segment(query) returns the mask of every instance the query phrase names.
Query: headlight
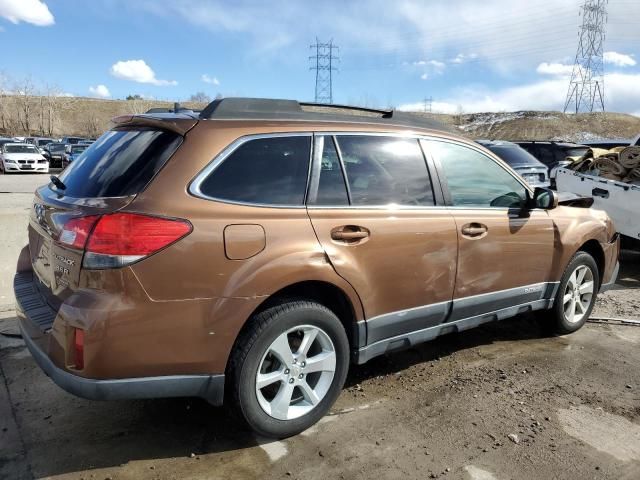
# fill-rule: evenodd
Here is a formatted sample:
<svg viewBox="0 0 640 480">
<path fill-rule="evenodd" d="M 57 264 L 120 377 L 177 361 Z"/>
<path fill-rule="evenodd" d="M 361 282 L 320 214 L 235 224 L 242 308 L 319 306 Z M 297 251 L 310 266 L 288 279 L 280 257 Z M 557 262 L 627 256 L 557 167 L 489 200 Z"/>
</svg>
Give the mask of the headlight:
<svg viewBox="0 0 640 480">
<path fill-rule="evenodd" d="M 8 159 L 3 160 L 6 162 L 4 163 L 18 163 L 14 160 Z"/>
</svg>

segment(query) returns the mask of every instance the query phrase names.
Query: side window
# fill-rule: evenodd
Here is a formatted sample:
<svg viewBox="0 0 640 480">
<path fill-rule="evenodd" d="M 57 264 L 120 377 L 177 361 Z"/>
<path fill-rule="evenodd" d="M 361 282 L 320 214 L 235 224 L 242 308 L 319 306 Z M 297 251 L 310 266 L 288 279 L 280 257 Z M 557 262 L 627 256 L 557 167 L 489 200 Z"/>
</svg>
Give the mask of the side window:
<svg viewBox="0 0 640 480">
<path fill-rule="evenodd" d="M 360 206 L 396 204 L 410 206 L 427 206 L 434 205 L 434 197 L 429 175 L 422 152 L 417 140 L 382 136 L 344 136 L 337 137 L 350 189 L 352 205 Z"/>
<path fill-rule="evenodd" d="M 336 148 L 331 136 L 326 136 L 322 139 L 323 143 L 317 195 L 315 201 L 310 204 L 317 205 L 336 206 L 349 205 L 349 201 L 343 174 Z"/>
<path fill-rule="evenodd" d="M 447 142 L 433 141 L 425 141 L 425 145 L 440 162 L 452 201 L 454 206 L 469 207 L 500 207 L 515 208 L 523 206 L 527 198 L 526 188 L 510 173 L 484 154 L 468 147 Z"/>
<path fill-rule="evenodd" d="M 284 136 L 250 140 L 242 144 L 227 157 L 200 185 L 200 190 L 203 194 L 217 199 L 256 204 L 298 206 L 304 204 L 310 156 L 311 136 Z"/>
</svg>

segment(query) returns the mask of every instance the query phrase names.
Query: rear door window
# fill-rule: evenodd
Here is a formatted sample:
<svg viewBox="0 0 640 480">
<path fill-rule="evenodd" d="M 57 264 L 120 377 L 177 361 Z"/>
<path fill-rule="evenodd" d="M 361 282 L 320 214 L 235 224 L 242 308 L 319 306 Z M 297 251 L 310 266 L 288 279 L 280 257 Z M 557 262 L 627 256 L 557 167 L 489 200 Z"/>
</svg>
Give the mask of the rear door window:
<svg viewBox="0 0 640 480">
<path fill-rule="evenodd" d="M 141 192 L 177 149 L 183 138 L 176 133 L 152 129 L 128 129 L 126 130 L 112 130 L 107 132 L 85 150 L 84 154 L 63 171 L 60 178 L 67 188 L 60 192 L 75 198 L 88 198 L 130 196 Z M 51 186 L 57 191 L 57 187 Z"/>
<path fill-rule="evenodd" d="M 235 202 L 266 205 L 299 206 L 304 205 L 311 149 L 311 134 L 301 136 L 282 136 L 252 139 L 243 143 L 218 165 L 212 173 L 202 181 L 198 190 L 207 197 Z"/>
<path fill-rule="evenodd" d="M 434 197 L 430 177 L 422 151 L 417 140 L 398 137 L 362 135 L 343 135 L 336 137 L 345 168 L 351 195 L 352 206 L 368 206 L 394 204 L 406 206 L 434 206 Z"/>
</svg>

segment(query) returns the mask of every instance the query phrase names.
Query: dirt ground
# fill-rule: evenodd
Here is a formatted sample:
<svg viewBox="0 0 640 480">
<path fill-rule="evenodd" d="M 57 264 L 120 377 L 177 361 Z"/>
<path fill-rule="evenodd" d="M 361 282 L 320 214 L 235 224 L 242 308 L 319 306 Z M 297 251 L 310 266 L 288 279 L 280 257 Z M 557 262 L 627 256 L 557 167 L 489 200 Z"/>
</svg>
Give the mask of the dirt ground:
<svg viewBox="0 0 640 480">
<path fill-rule="evenodd" d="M 534 319 L 521 317 L 458 334 L 449 335 L 414 349 L 383 357 L 351 369 L 347 385 L 330 415 L 302 435 L 283 441 L 266 441 L 238 428 L 226 410 L 195 399 L 95 402 L 75 398 L 55 386 L 35 365 L 21 339 L 0 335 L 0 479 L 54 478 L 59 479 L 365 479 L 430 478 L 478 480 L 527 479 L 640 479 L 640 327 L 589 323 L 573 336 L 546 337 Z M 594 316 L 638 318 L 640 309 L 640 254 L 625 252 L 618 286 L 600 298 Z M 17 232 L 2 238 L 4 249 L 14 250 L 24 223 L 21 217 L 31 197 L 0 193 L 0 216 L 5 232 Z M 0 332 L 16 332 L 14 313 L 7 306 L 0 314 Z M 4 186 L 0 177 L 0 191 L 19 190 Z M 2 256 L 2 276 L 9 256 Z"/>
</svg>

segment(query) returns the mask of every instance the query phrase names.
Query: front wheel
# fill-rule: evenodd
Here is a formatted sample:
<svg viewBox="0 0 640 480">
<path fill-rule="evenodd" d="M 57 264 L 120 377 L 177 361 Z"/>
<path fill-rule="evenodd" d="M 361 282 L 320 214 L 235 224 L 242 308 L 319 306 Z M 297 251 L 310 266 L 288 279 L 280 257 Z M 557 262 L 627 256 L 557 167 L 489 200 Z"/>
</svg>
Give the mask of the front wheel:
<svg viewBox="0 0 640 480">
<path fill-rule="evenodd" d="M 320 304 L 308 301 L 288 301 L 270 308 L 254 316 L 236 343 L 228 368 L 228 401 L 252 429 L 263 436 L 281 438 L 297 434 L 311 426 L 326 414 L 339 395 L 345 380 L 349 363 L 349 344 L 343 325 L 333 312 Z"/>
<path fill-rule="evenodd" d="M 590 254 L 580 251 L 573 258 L 565 270 L 557 292 L 552 310 L 553 322 L 552 326 L 555 333 L 566 334 L 576 331 L 584 325 L 589 317 L 594 306 L 600 282 L 598 269 L 595 261 Z"/>
</svg>

